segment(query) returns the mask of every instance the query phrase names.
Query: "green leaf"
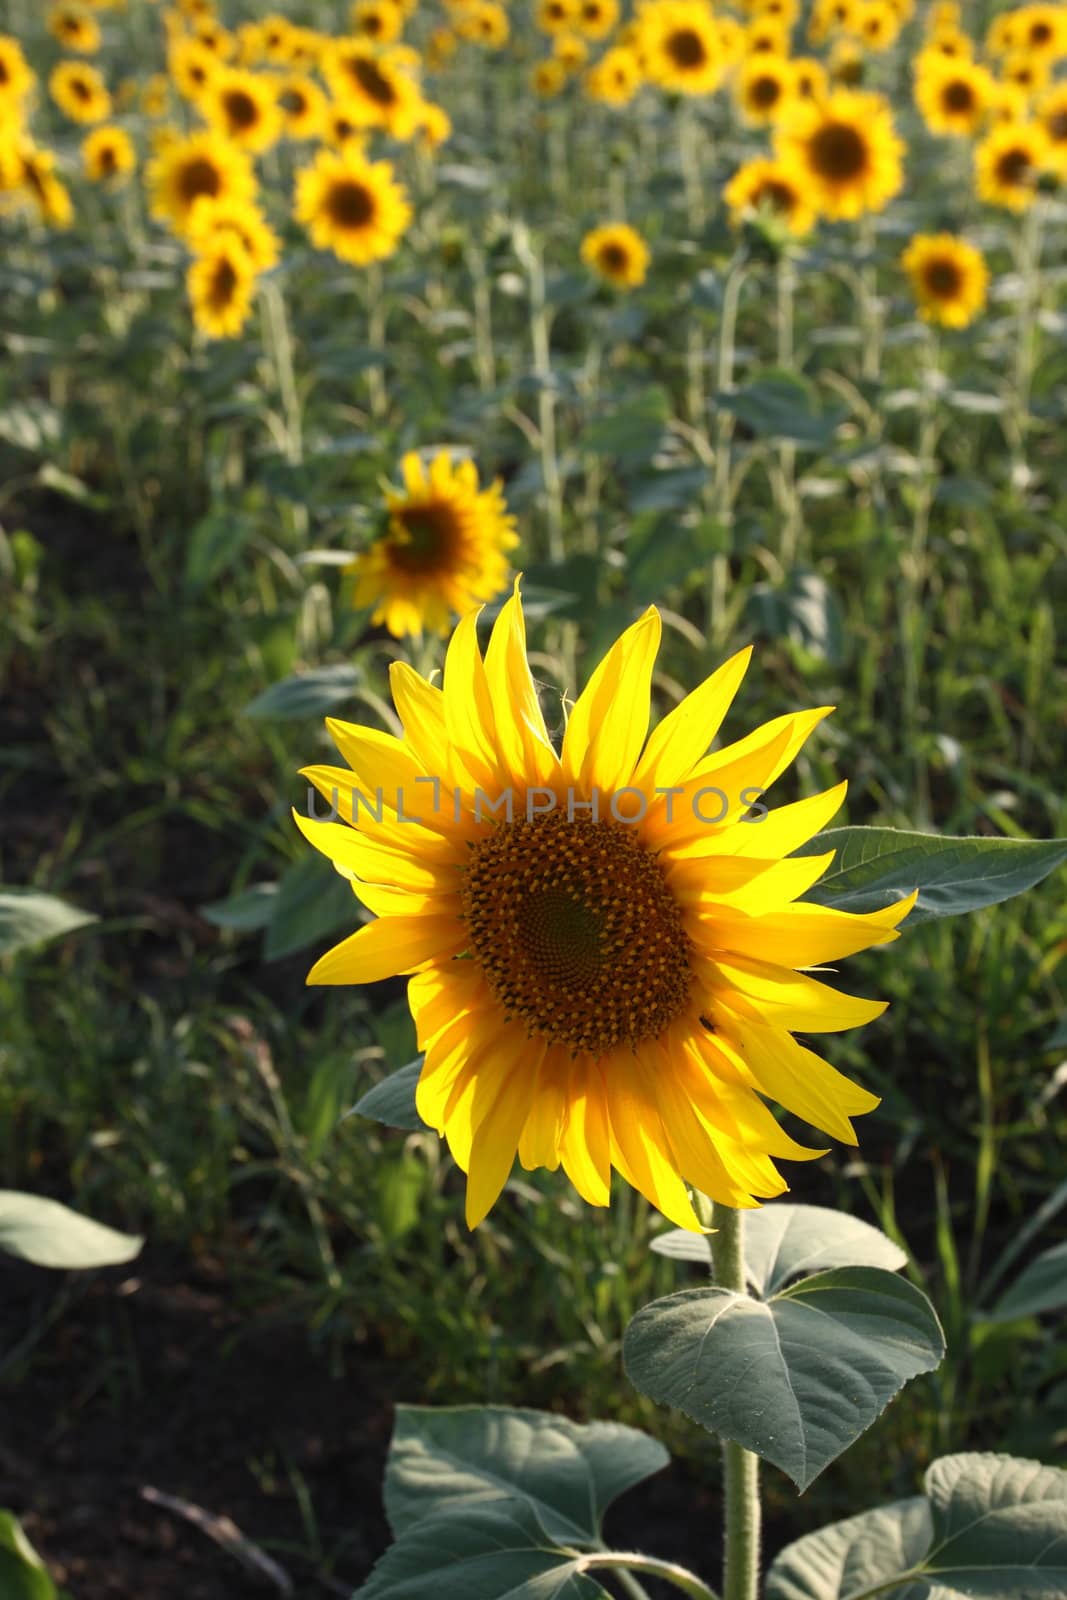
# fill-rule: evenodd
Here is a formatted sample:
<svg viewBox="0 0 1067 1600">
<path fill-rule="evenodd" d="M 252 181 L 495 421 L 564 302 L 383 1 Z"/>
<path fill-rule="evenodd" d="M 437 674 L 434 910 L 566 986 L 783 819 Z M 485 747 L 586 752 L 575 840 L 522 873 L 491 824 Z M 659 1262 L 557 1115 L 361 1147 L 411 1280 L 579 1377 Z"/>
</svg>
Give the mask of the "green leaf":
<svg viewBox="0 0 1067 1600">
<path fill-rule="evenodd" d="M 271 882 L 255 885 L 222 901 L 200 907 L 200 914 L 215 926 L 240 932 L 253 932 L 266 927 L 272 919 L 277 902 L 279 884 Z"/>
<path fill-rule="evenodd" d="M 948 837 L 882 828 L 849 827 L 826 830 L 805 844 L 796 854 L 807 855 L 834 849 L 837 855 L 826 873 L 805 898 L 811 902 L 854 912 L 869 912 L 884 908 L 919 888 L 919 899 L 907 922 L 908 927 L 935 918 L 964 914 L 1006 900 L 1031 888 L 1067 860 L 1067 839 L 1040 841 L 979 837 Z"/>
<path fill-rule="evenodd" d="M 502 1500 L 494 1504 L 477 1505 L 459 1513 L 446 1512 L 423 1519 L 384 1554 L 365 1585 L 357 1591 L 358 1600 L 446 1600 L 609 1600 L 602 1586 L 580 1572 L 580 1559 L 545 1547 L 545 1536 L 532 1510 L 521 1502 Z"/>
<path fill-rule="evenodd" d="M 678 1407 L 702 1426 L 740 1444 L 781 1468 L 803 1490 L 871 1425 L 906 1381 L 937 1366 L 944 1355 L 944 1337 L 932 1305 L 916 1287 L 881 1268 L 848 1267 L 807 1277 L 764 1302 L 717 1287 L 685 1291 L 647 1305 L 630 1324 L 624 1340 L 624 1363 L 634 1386 L 658 1402 Z"/>
<path fill-rule="evenodd" d="M 746 1214 L 744 1236 L 745 1268 L 749 1283 L 760 1298 L 767 1299 L 794 1278 L 839 1266 L 873 1266 L 895 1271 L 906 1265 L 907 1254 L 875 1227 L 857 1218 L 827 1208 L 774 1202 Z M 708 1237 L 679 1229 L 653 1239 L 652 1248 L 664 1255 L 711 1264 L 711 1247 Z"/>
<path fill-rule="evenodd" d="M 1046 1249 L 1026 1267 L 1015 1281 L 1000 1297 L 990 1312 L 981 1314 L 981 1320 L 988 1322 L 1005 1322 L 1067 1308 L 1067 1241 Z"/>
<path fill-rule="evenodd" d="M 84 1269 L 124 1263 L 134 1258 L 142 1248 L 143 1238 L 121 1233 L 82 1215 L 54 1200 L 17 1191 L 0 1190 L 0 1249 L 40 1266 L 58 1269 Z"/>
<path fill-rule="evenodd" d="M 96 922 L 97 916 L 82 911 L 52 896 L 30 888 L 0 888 L 0 955 L 45 942 Z"/>
<path fill-rule="evenodd" d="M 745 616 L 753 630 L 771 639 L 783 638 L 817 659 L 839 665 L 843 655 L 844 628 L 839 603 L 824 579 L 814 572 L 794 567 L 783 586 L 759 583 L 751 589 L 746 601 Z"/>
<path fill-rule="evenodd" d="M 785 369 L 767 369 L 756 381 L 738 389 L 716 395 L 713 400 L 717 406 L 732 413 L 759 437 L 814 448 L 822 448 L 829 444 L 845 412 L 840 408 L 823 415 L 814 386 Z"/>
<path fill-rule="evenodd" d="M 253 699 L 244 709 L 244 715 L 265 720 L 288 720 L 320 715 L 349 699 L 363 676 L 357 667 L 345 663 L 340 663 L 293 676 L 271 686 Z"/>
<path fill-rule="evenodd" d="M 225 507 L 217 507 L 200 520 L 193 528 L 187 544 L 184 577 L 185 585 L 192 591 L 199 590 L 229 569 L 239 556 L 253 529 L 251 519 Z"/>
<path fill-rule="evenodd" d="M 15 1516 L 6 1510 L 0 1510 L 0 1595 L 5 1600 L 57 1600 L 57 1591 L 39 1556 L 30 1543 Z"/>
<path fill-rule="evenodd" d="M 396 1536 L 423 1519 L 452 1508 L 463 1522 L 476 1509 L 495 1502 L 519 1502 L 548 1540 L 584 1548 L 597 1547 L 604 1510 L 623 1492 L 668 1465 L 669 1457 L 662 1445 L 637 1430 L 615 1423 L 576 1424 L 561 1416 L 530 1410 L 473 1406 L 442 1408 L 399 1406 L 386 1472 L 385 1503 L 388 1520 Z"/>
<path fill-rule="evenodd" d="M 279 885 L 265 939 L 264 954 L 268 961 L 282 959 L 332 935 L 344 927 L 355 932 L 362 909 L 354 896 L 349 881 L 339 875 L 328 861 L 316 854 L 302 859 L 286 872 Z"/>
<path fill-rule="evenodd" d="M 588 425 L 580 437 L 581 451 L 618 458 L 628 468 L 651 460 L 661 446 L 671 412 L 669 397 L 663 389 L 654 385 L 623 401 Z"/>
<path fill-rule="evenodd" d="M 774 1561 L 767 1576 L 766 1600 L 865 1600 L 876 1595 L 885 1600 L 1060 1600 L 1067 1591 L 1067 1472 L 1008 1456 L 974 1453 L 944 1457 L 932 1464 L 925 1476 L 926 1498 L 913 1498 L 828 1526 L 789 1545 Z"/>
<path fill-rule="evenodd" d="M 415 1107 L 415 1093 L 424 1060 L 420 1057 L 391 1074 L 361 1097 L 346 1115 L 358 1114 L 389 1126 L 409 1131 L 426 1128 Z"/>
</svg>

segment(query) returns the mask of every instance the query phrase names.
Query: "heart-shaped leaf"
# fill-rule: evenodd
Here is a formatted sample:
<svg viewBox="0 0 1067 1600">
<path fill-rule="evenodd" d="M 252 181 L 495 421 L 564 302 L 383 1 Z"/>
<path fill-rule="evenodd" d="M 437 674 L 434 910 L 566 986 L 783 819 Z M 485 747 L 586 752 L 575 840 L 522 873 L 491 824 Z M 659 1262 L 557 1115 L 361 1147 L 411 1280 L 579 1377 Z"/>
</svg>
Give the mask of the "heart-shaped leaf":
<svg viewBox="0 0 1067 1600">
<path fill-rule="evenodd" d="M 833 1267 L 859 1265 L 898 1270 L 907 1263 L 906 1253 L 873 1226 L 857 1218 L 826 1208 L 777 1202 L 746 1213 L 744 1239 L 746 1277 L 758 1297 L 766 1299 L 792 1279 Z M 677 1228 L 654 1238 L 651 1249 L 669 1257 L 699 1262 L 710 1267 L 712 1257 L 709 1237 Z"/>
<path fill-rule="evenodd" d="M 1061 1600 L 1067 1592 L 1067 1472 L 1008 1456 L 977 1453 L 945 1457 L 933 1463 L 925 1476 L 926 1497 L 913 1498 L 830 1525 L 791 1544 L 775 1560 L 767 1575 L 766 1600 L 962 1600 Z"/>
<path fill-rule="evenodd" d="M 138 1254 L 143 1244 L 142 1238 L 124 1234 L 84 1216 L 54 1200 L 17 1191 L 0 1191 L 0 1249 L 38 1265 L 56 1269 L 85 1269 L 128 1262 Z"/>
<path fill-rule="evenodd" d="M 927 1297 L 908 1282 L 881 1268 L 848 1267 L 806 1278 L 764 1301 L 716 1287 L 685 1291 L 646 1305 L 630 1324 L 624 1340 L 624 1362 L 632 1383 L 654 1400 L 677 1407 L 706 1428 L 740 1444 L 781 1468 L 803 1490 L 871 1425 L 906 1381 L 937 1366 L 944 1355 L 944 1335 Z"/>
<path fill-rule="evenodd" d="M 520 1501 L 535 1518 L 550 1541 L 584 1548 L 598 1543 L 604 1510 L 622 1492 L 669 1464 L 664 1446 L 635 1429 L 612 1423 L 576 1424 L 565 1418 L 543 1412 L 495 1407 L 428 1408 L 400 1406 L 386 1470 L 385 1505 L 390 1524 L 397 1535 L 421 1519 L 457 1506 L 466 1509 L 498 1500 Z"/>
</svg>

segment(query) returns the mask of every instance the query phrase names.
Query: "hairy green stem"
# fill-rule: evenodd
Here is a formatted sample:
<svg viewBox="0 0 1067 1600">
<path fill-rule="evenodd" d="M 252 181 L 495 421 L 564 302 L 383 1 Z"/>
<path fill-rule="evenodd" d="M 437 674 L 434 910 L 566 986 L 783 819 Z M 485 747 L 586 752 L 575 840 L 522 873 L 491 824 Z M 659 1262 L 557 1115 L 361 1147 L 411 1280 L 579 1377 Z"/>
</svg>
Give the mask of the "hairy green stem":
<svg viewBox="0 0 1067 1600">
<path fill-rule="evenodd" d="M 637 1572 L 666 1581 L 694 1600 L 719 1600 L 714 1591 L 695 1575 L 671 1562 L 635 1553 L 623 1552 L 606 1552 L 584 1555 L 575 1563 L 577 1571 L 584 1572 L 597 1568 L 611 1568 L 617 1570 L 621 1577 L 625 1571 Z"/>
<path fill-rule="evenodd" d="M 725 1511 L 725 1544 L 723 1600 L 758 1600 L 761 1514 L 757 1456 L 733 1441 L 723 1440 Z M 717 1286 L 741 1294 L 746 1293 L 742 1213 L 720 1203 L 712 1202 L 712 1225 L 716 1231 L 710 1236 L 714 1280 Z"/>
</svg>

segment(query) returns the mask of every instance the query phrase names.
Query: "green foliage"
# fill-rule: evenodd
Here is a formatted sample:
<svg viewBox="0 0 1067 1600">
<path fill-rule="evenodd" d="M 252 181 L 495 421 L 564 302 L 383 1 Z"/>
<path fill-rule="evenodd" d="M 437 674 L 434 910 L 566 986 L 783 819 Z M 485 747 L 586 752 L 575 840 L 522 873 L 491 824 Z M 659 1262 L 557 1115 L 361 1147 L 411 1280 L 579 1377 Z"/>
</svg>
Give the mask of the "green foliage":
<svg viewBox="0 0 1067 1600">
<path fill-rule="evenodd" d="M 16 1518 L 9 1512 L 0 1510 L 0 1592 L 6 1600 L 57 1600 L 58 1593 L 37 1553 L 30 1544 Z"/>
<path fill-rule="evenodd" d="M 50 895 L 32 889 L 0 888 L 0 955 L 41 944 L 91 924 L 98 920 L 93 914 L 84 912 Z"/>
<path fill-rule="evenodd" d="M 80 1214 L 54 1200 L 9 1190 L 0 1190 L 0 1249 L 37 1265 L 58 1269 L 86 1269 L 128 1262 L 138 1255 L 143 1243 L 141 1238 L 128 1236 Z"/>
</svg>

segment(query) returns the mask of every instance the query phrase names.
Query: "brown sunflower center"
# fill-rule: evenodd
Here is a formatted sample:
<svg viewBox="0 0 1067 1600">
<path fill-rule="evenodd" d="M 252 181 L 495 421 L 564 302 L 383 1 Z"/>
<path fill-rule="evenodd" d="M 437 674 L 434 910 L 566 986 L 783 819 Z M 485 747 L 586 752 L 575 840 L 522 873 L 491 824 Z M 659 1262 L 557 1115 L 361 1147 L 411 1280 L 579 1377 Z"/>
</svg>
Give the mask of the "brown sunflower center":
<svg viewBox="0 0 1067 1600">
<path fill-rule="evenodd" d="M 815 133 L 810 143 L 811 164 L 818 176 L 836 182 L 854 181 L 863 174 L 867 165 L 867 145 L 860 131 L 848 123 L 828 122 Z"/>
<path fill-rule="evenodd" d="M 1049 117 L 1046 123 L 1046 130 L 1050 138 L 1055 142 L 1062 142 L 1067 141 L 1067 109 L 1055 113 Z"/>
<path fill-rule="evenodd" d="M 959 293 L 962 286 L 961 272 L 958 265 L 953 261 L 944 257 L 934 259 L 927 264 L 924 275 L 928 291 L 937 298 L 946 299 L 954 299 Z"/>
<path fill-rule="evenodd" d="M 83 103 L 89 101 L 92 97 L 92 93 L 89 85 L 81 77 L 73 77 L 70 81 L 70 86 L 75 98 Z"/>
<path fill-rule="evenodd" d="M 375 205 L 373 196 L 366 186 L 356 179 L 345 179 L 336 182 L 331 186 L 327 200 L 327 209 L 332 222 L 341 227 L 354 229 L 366 226 L 375 214 Z"/>
<path fill-rule="evenodd" d="M 115 148 L 110 145 L 103 145 L 98 152 L 98 159 L 101 172 L 105 175 L 113 175 L 117 167 L 117 154 Z"/>
<path fill-rule="evenodd" d="M 6 84 L 10 81 L 10 77 L 7 62 L 0 54 L 0 84 Z"/>
<path fill-rule="evenodd" d="M 374 37 L 382 31 L 383 25 L 383 19 L 376 13 L 367 13 L 361 20 L 361 31 L 369 36 Z"/>
<path fill-rule="evenodd" d="M 1052 38 L 1052 29 L 1048 22 L 1041 20 L 1033 23 L 1030 30 L 1030 41 L 1032 46 L 1040 47 L 1048 44 Z"/>
<path fill-rule="evenodd" d="M 758 108 L 765 109 L 774 105 L 780 97 L 782 89 L 780 82 L 773 76 L 767 75 L 755 79 L 750 88 L 751 101 Z"/>
<path fill-rule="evenodd" d="M 632 827 L 587 819 L 570 821 L 562 809 L 530 822 L 504 823 L 472 849 L 462 894 L 472 954 L 479 962 L 494 995 L 509 1016 L 523 1020 L 529 1033 L 579 1051 L 601 1055 L 623 1044 L 632 1047 L 663 1032 L 687 1004 L 690 991 L 689 945 L 678 906 L 653 855 L 640 843 Z"/>
<path fill-rule="evenodd" d="M 694 70 L 704 65 L 707 59 L 707 53 L 704 42 L 699 33 L 692 29 L 682 28 L 671 32 L 666 41 L 666 50 L 672 61 L 679 69 Z"/>
<path fill-rule="evenodd" d="M 217 263 L 211 278 L 209 290 L 209 298 L 212 309 L 219 312 L 227 309 L 232 302 L 238 285 L 238 274 L 231 261 L 225 257 L 221 257 Z"/>
<path fill-rule="evenodd" d="M 604 272 L 611 276 L 618 276 L 624 274 L 627 269 L 629 261 L 629 256 L 625 246 L 617 242 L 611 242 L 601 246 L 598 255 L 599 264 Z"/>
<path fill-rule="evenodd" d="M 239 131 L 245 131 L 255 126 L 260 118 L 259 108 L 254 98 L 246 90 L 229 90 L 224 97 L 224 108 L 231 127 Z"/>
<path fill-rule="evenodd" d="M 217 197 L 221 191 L 221 179 L 218 167 L 205 157 L 197 157 L 185 163 L 179 172 L 177 182 L 178 191 L 184 204 L 190 207 L 200 196 Z"/>
<path fill-rule="evenodd" d="M 1006 186 L 1020 186 L 1028 182 L 1032 169 L 1032 161 L 1028 151 L 1018 147 L 1006 149 L 999 157 L 996 164 L 996 175 L 998 182 Z"/>
<path fill-rule="evenodd" d="M 365 56 L 353 58 L 348 64 L 348 71 L 363 93 L 376 104 L 382 106 L 391 106 L 397 99 L 395 87 L 376 64 Z"/>
<path fill-rule="evenodd" d="M 407 574 L 425 576 L 447 568 L 452 564 L 459 528 L 455 512 L 444 502 L 397 509 L 393 514 L 392 521 L 397 527 L 389 539 L 389 555 L 392 566 Z"/>
<path fill-rule="evenodd" d="M 308 104 L 306 94 L 297 87 L 288 87 L 279 94 L 279 105 L 286 114 L 292 117 L 300 117 L 306 112 Z"/>
<path fill-rule="evenodd" d="M 796 193 L 786 182 L 775 179 L 768 179 L 761 183 L 754 197 L 756 205 L 766 205 L 781 213 L 790 213 L 796 202 Z"/>
<path fill-rule="evenodd" d="M 970 84 L 962 80 L 951 80 L 945 87 L 942 96 L 942 103 L 945 110 L 952 113 L 969 113 L 974 109 L 975 101 L 974 92 Z"/>
</svg>

